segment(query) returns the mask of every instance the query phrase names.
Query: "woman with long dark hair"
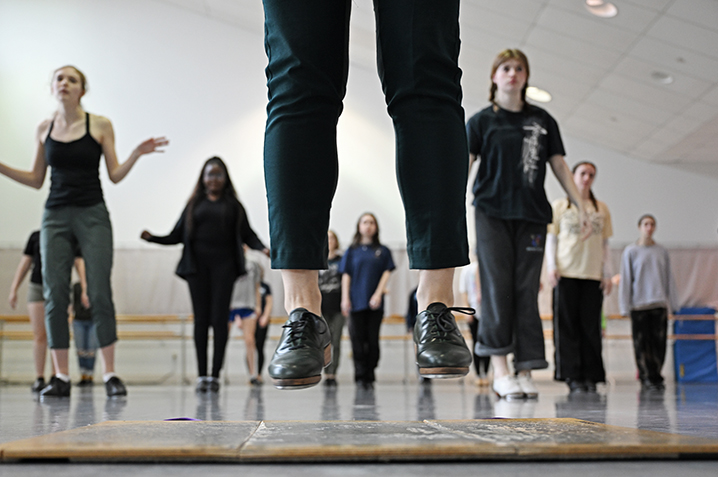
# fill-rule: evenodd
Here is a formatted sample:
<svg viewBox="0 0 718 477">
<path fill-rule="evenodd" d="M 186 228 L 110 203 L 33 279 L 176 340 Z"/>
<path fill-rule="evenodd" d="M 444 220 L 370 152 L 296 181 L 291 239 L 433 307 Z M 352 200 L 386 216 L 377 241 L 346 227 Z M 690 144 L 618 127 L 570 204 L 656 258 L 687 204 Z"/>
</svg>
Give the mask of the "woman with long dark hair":
<svg viewBox="0 0 718 477">
<path fill-rule="evenodd" d="M 40 236 L 46 329 L 56 373 L 41 392 L 41 396 L 66 397 L 70 395 L 69 366 L 69 331 L 67 311 L 70 301 L 70 278 L 74 255 L 74 243 L 78 243 L 86 268 L 90 308 L 101 352 L 107 397 L 127 395 L 126 388 L 114 371 L 116 332 L 115 308 L 112 298 L 111 273 L 113 258 L 112 226 L 104 200 L 99 173 L 100 159 L 104 156 L 109 178 L 114 184 L 123 180 L 142 155 L 160 151 L 169 142 L 163 137 L 147 139 L 136 147 L 125 162 L 119 163 L 115 149 L 115 138 L 112 123 L 105 117 L 86 112 L 80 102 L 87 90 L 86 77 L 77 67 L 67 65 L 54 71 L 50 89 L 59 107 L 52 117 L 42 122 L 36 130 L 36 153 L 32 169 L 28 171 L 19 170 L 0 163 L 0 173 L 22 184 L 38 189 L 43 185 L 48 165 L 51 169 L 51 185 L 43 216 Z"/>
<path fill-rule="evenodd" d="M 355 235 L 351 246 L 343 256 L 339 269 L 342 274 L 342 299 L 341 306 L 343 314 L 349 317 L 349 333 L 352 345 L 356 384 L 371 389 L 375 380 L 374 371 L 378 364 L 380 355 L 379 338 L 380 327 L 383 317 L 383 299 L 391 271 L 395 268 L 390 250 L 380 243 L 378 222 L 373 214 L 365 213 L 359 218 Z"/>
<path fill-rule="evenodd" d="M 144 240 L 164 245 L 183 243 L 184 249 L 175 273 L 187 281 L 190 291 L 194 314 L 194 339 L 197 357 L 198 377 L 196 388 L 198 392 L 218 392 L 220 384 L 218 378 L 223 365 L 228 335 L 228 318 L 233 287 L 236 279 L 245 273 L 244 243 L 256 250 L 268 251 L 251 228 L 244 208 L 238 198 L 225 164 L 219 157 L 212 157 L 205 162 L 192 194 L 179 220 L 168 236 L 155 236 L 144 230 L 140 236 Z M 214 334 L 214 352 L 211 375 L 208 375 L 207 348 L 208 331 L 211 326 Z"/>
<path fill-rule="evenodd" d="M 612 271 L 608 241 L 612 234 L 611 214 L 605 203 L 597 200 L 591 190 L 597 170 L 593 163 L 584 161 L 575 165 L 572 170 L 574 182 L 578 190 L 592 225 L 592 234 L 583 241 L 580 235 L 579 212 L 568 198 L 558 199 L 552 203 L 553 221 L 549 224 L 546 245 L 546 258 L 549 281 L 553 290 L 555 366 L 555 380 L 566 382 L 571 393 L 596 392 L 596 383 L 605 382 L 605 372 L 602 355 L 601 317 L 603 297 L 612 291 Z"/>
</svg>

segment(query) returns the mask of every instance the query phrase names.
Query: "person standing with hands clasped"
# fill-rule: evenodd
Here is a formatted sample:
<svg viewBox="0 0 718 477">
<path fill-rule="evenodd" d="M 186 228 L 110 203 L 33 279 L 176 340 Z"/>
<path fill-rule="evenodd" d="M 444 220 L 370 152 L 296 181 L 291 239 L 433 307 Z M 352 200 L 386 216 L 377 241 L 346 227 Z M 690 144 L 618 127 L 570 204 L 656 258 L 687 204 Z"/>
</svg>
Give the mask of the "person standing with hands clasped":
<svg viewBox="0 0 718 477">
<path fill-rule="evenodd" d="M 586 161 L 577 163 L 572 169 L 574 182 L 579 191 L 592 224 L 593 233 L 585 240 L 581 239 L 578 211 L 566 197 L 552 202 L 553 220 L 549 226 L 546 245 L 546 259 L 549 282 L 553 290 L 555 366 L 555 379 L 566 382 L 571 393 L 596 392 L 596 383 L 605 382 L 605 372 L 602 356 L 602 329 L 601 324 L 603 297 L 611 292 L 613 275 L 608 240 L 612 235 L 611 216 L 607 205 L 595 198 L 591 188 L 596 175 L 596 166 L 592 163 Z"/>
<path fill-rule="evenodd" d="M 384 313 L 383 304 L 383 297 L 387 290 L 387 285 L 391 272 L 395 268 L 391 253 L 388 248 L 382 245 L 379 240 L 379 228 L 375 215 L 366 212 L 360 217 L 352 244 L 342 258 L 339 270 L 342 274 L 342 295 L 341 308 L 344 315 L 349 317 L 349 333 L 352 345 L 355 373 L 355 383 L 365 388 L 372 388 L 375 380 L 375 370 L 380 358 L 379 332 Z"/>
<path fill-rule="evenodd" d="M 545 355 L 543 331 L 537 304 L 547 224 L 551 222 L 551 207 L 543 190 L 547 163 L 579 211 L 582 238 L 590 233 L 590 224 L 579 193 L 574 185 L 571 173 L 564 159 L 565 152 L 556 121 L 544 110 L 525 101 L 529 75 L 528 59 L 519 49 L 508 49 L 500 53 L 494 61 L 491 71 L 490 106 L 468 119 L 467 130 L 471 162 L 480 159 L 476 180 L 473 186 L 482 302 L 476 355 L 490 357 L 494 372 L 493 389 L 498 396 L 505 398 L 537 398 L 538 391 L 531 377 L 531 370 L 549 367 Z M 515 375 L 509 371 L 507 356 L 512 352 L 514 356 Z"/>
<path fill-rule="evenodd" d="M 638 221 L 640 237 L 636 243 L 628 246 L 624 250 L 621 262 L 621 278 L 619 288 L 619 306 L 621 315 L 631 317 L 634 352 L 642 389 L 663 391 L 664 387 L 664 379 L 660 373 L 665 360 L 667 341 L 667 330 L 669 315 L 679 308 L 676 287 L 672 276 L 668 251 L 652 239 L 657 225 L 655 217 L 646 213 Z"/>
<path fill-rule="evenodd" d="M 162 152 L 161 148 L 169 143 L 164 137 L 147 139 L 136 147 L 125 162 L 120 163 L 116 155 L 114 129 L 109 119 L 85 112 L 80 102 L 87 89 L 86 76 L 75 66 L 64 66 L 54 71 L 50 89 L 59 106 L 52 117 L 42 122 L 36 131 L 36 154 L 31 171 L 17 170 L 0 162 L 0 173 L 22 184 L 38 189 L 42 187 L 48 166 L 52 169 L 50 192 L 45 205 L 40 233 L 45 314 L 48 341 L 56 371 L 50 382 L 40 393 L 42 397 L 65 397 L 70 395 L 69 362 L 70 335 L 67 312 L 70 300 L 70 276 L 74 258 L 73 243 L 77 242 L 86 265 L 88 295 L 103 363 L 103 377 L 108 397 L 126 395 L 127 391 L 123 383 L 115 374 L 115 343 L 117 339 L 115 312 L 112 296 L 111 273 L 113 258 L 112 226 L 104 200 L 99 173 L 100 158 L 104 156 L 109 178 L 114 184 L 122 181 L 141 157 L 154 152 Z"/>
</svg>

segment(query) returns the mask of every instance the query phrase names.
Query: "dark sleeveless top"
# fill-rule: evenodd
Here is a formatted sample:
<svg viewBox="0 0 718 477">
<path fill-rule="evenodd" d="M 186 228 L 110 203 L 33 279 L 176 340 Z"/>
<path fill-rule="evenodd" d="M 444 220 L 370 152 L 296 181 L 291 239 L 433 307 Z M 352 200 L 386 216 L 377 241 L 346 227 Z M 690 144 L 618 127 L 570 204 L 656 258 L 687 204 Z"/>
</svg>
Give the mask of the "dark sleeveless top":
<svg viewBox="0 0 718 477">
<path fill-rule="evenodd" d="M 45 207 L 50 208 L 66 206 L 90 206 L 103 202 L 103 195 L 99 175 L 99 165 L 103 147 L 89 134 L 89 113 L 86 113 L 86 134 L 77 140 L 66 142 L 61 142 L 50 138 L 54 122 L 51 123 L 44 146 L 45 150 L 45 160 L 51 168 L 51 182 L 50 191 Z"/>
</svg>

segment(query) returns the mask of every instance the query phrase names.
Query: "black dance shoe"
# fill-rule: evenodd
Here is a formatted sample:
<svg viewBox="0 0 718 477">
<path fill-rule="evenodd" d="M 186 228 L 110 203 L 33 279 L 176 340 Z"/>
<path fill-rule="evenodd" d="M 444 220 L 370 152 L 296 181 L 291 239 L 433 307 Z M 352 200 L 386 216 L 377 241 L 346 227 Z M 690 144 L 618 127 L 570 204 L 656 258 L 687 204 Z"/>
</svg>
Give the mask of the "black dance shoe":
<svg viewBox="0 0 718 477">
<path fill-rule="evenodd" d="M 31 392 L 34 393 L 39 393 L 46 385 L 46 381 L 45 383 L 44 377 L 38 377 L 33 383 L 31 386 Z"/>
<path fill-rule="evenodd" d="M 280 389 L 299 389 L 316 385 L 321 379 L 322 370 L 331 363 L 331 338 L 329 329 L 323 317 L 314 314 L 303 308 L 297 308 L 291 312 L 287 321 L 283 326 L 281 338 L 268 367 L 268 373 L 276 387 Z"/>
<path fill-rule="evenodd" d="M 121 380 L 117 377 L 113 376 L 105 383 L 106 393 L 108 397 L 122 396 L 126 396 L 127 392 L 126 388 Z"/>
<path fill-rule="evenodd" d="M 416 360 L 420 376 L 431 378 L 442 378 L 461 377 L 467 375 L 472 361 L 472 353 L 470 352 L 451 312 L 454 311 L 466 314 L 472 314 L 476 312 L 471 308 L 455 307 L 450 308 L 441 303 L 433 303 L 424 311 L 417 315 L 413 336 L 416 353 Z"/>
<path fill-rule="evenodd" d="M 69 397 L 71 389 L 71 383 L 63 380 L 55 376 L 53 376 L 50 380 L 49 384 L 43 388 L 40 392 L 40 397 Z"/>
</svg>

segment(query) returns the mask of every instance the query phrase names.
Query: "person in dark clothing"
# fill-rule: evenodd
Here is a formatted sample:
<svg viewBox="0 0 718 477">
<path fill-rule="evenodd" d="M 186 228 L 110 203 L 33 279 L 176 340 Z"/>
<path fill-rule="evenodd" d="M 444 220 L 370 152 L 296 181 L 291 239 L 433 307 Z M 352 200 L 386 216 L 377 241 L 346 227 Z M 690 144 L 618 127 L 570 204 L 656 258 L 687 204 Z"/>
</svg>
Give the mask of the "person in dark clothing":
<svg viewBox="0 0 718 477">
<path fill-rule="evenodd" d="M 322 296 L 322 315 L 327 322 L 331 336 L 331 363 L 324 369 L 325 377 L 324 384 L 329 387 L 337 385 L 336 376 L 341 354 L 341 343 L 343 328 L 346 320 L 341 309 L 342 283 L 342 277 L 339 267 L 342 259 L 342 255 L 339 250 L 339 242 L 335 232 L 328 230 L 328 251 L 327 270 L 319 270 L 319 286 Z"/>
<path fill-rule="evenodd" d="M 265 359 L 264 350 L 264 346 L 268 332 L 273 306 L 273 298 L 270 285 L 262 281 L 260 284 L 261 314 L 258 319 L 255 331 L 255 344 L 257 352 L 257 359 L 256 363 L 257 369 L 257 380 L 256 384 L 262 384 L 263 380 L 261 375 Z"/>
<path fill-rule="evenodd" d="M 339 270 L 342 274 L 342 299 L 341 306 L 343 314 L 349 317 L 349 333 L 352 345 L 355 373 L 355 383 L 366 388 L 372 388 L 375 380 L 375 371 L 380 357 L 379 332 L 384 313 L 384 299 L 390 274 L 395 268 L 390 250 L 380 243 L 378 224 L 373 214 L 365 213 L 360 218 L 357 224 L 357 230 L 352 243 L 342 258 Z"/>
<path fill-rule="evenodd" d="M 112 124 L 107 118 L 85 112 L 80 102 L 86 91 L 86 78 L 80 70 L 73 66 L 64 66 L 54 71 L 51 86 L 52 93 L 58 102 L 58 108 L 53 117 L 42 122 L 36 132 L 36 153 L 32 171 L 22 171 L 0 163 L 0 173 L 22 184 L 38 189 L 42 187 L 49 165 L 51 169 L 51 185 L 42 220 L 41 233 L 42 273 L 48 341 L 57 373 L 40 393 L 44 397 L 65 397 L 70 395 L 69 364 L 69 346 L 70 336 L 67 315 L 70 297 L 70 278 L 73 259 L 73 241 L 78 243 L 85 262 L 88 281 L 88 294 L 102 357 L 104 381 L 108 397 L 127 395 L 126 388 L 114 371 L 115 344 L 117 340 L 115 311 L 112 299 L 111 276 L 113 253 L 112 227 L 103 196 L 99 172 L 100 158 L 104 156 L 109 178 L 114 184 L 123 180 L 142 155 L 161 151 L 169 142 L 163 137 L 150 138 L 136 147 L 124 163 L 118 161 Z"/>
<path fill-rule="evenodd" d="M 93 383 L 93 378 L 97 346 L 97 338 L 94 324 L 92 321 L 89 303 L 83 298 L 84 290 L 82 283 L 76 281 L 72 288 L 73 297 L 72 302 L 72 322 L 75 344 L 81 376 L 78 386 L 91 386 Z"/>
<path fill-rule="evenodd" d="M 245 273 L 244 243 L 251 248 L 268 253 L 267 249 L 251 228 L 244 208 L 239 201 L 225 164 L 219 157 L 212 157 L 204 163 L 193 193 L 173 230 L 166 236 L 156 236 L 145 230 L 140 234 L 143 240 L 163 245 L 184 244 L 183 252 L 175 273 L 188 282 L 194 314 L 194 341 L 197 355 L 198 375 L 196 390 L 200 392 L 219 392 L 219 375 L 223 365 L 228 335 L 227 320 L 233 288 L 236 279 Z M 208 375 L 207 351 L 208 333 L 211 326 L 214 334 L 214 351 L 211 374 Z"/>
</svg>

